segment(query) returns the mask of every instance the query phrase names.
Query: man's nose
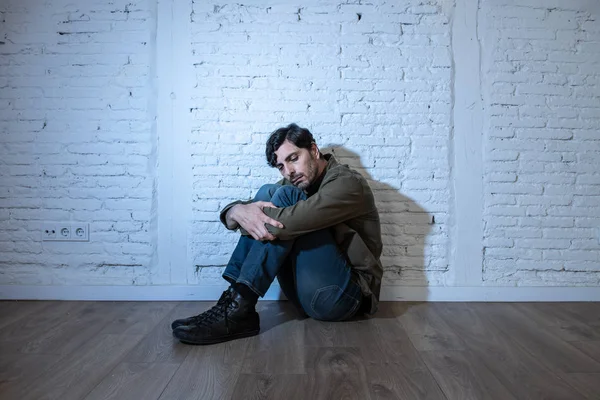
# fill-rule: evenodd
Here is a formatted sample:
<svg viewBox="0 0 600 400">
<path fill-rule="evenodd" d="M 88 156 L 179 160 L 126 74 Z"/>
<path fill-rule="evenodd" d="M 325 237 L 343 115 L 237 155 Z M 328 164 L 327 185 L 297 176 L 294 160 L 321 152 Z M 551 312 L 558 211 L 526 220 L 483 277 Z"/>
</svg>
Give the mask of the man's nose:
<svg viewBox="0 0 600 400">
<path fill-rule="evenodd" d="M 288 177 L 293 175 L 295 172 L 295 170 L 291 167 L 286 167 L 287 173 L 287 175 Z"/>
</svg>

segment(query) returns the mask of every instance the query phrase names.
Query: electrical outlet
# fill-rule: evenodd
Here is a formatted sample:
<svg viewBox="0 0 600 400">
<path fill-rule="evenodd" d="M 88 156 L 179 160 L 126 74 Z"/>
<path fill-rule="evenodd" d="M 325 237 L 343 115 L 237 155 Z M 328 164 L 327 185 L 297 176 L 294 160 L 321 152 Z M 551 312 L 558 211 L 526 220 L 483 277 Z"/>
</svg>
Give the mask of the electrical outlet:
<svg viewBox="0 0 600 400">
<path fill-rule="evenodd" d="M 61 222 L 63 223 L 46 223 L 42 224 L 42 240 L 45 241 L 89 241 L 89 224 L 80 223 Z"/>
<path fill-rule="evenodd" d="M 89 241 L 89 224 L 75 223 L 71 224 L 71 240 L 74 241 Z"/>
<path fill-rule="evenodd" d="M 45 241 L 57 240 L 57 236 L 56 227 L 55 225 L 51 224 L 44 223 L 42 226 L 42 240 Z"/>
<path fill-rule="evenodd" d="M 71 236 L 71 230 L 70 226 L 66 226 L 60 225 L 58 228 L 58 235 L 60 240 L 66 241 L 70 240 Z"/>
</svg>

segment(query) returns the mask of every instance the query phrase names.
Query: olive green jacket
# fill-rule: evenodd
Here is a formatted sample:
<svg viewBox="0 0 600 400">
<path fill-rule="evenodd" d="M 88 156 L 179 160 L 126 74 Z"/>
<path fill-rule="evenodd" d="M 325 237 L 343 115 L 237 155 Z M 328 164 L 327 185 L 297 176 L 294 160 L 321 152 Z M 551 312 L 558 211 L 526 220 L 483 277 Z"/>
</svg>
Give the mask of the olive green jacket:
<svg viewBox="0 0 600 400">
<path fill-rule="evenodd" d="M 331 154 L 325 154 L 328 163 L 320 181 L 313 184 L 306 200 L 286 208 L 263 208 L 265 214 L 282 223 L 284 228 L 277 228 L 267 224 L 267 229 L 279 239 L 288 240 L 319 229 L 331 228 L 339 247 L 345 252 L 368 304 L 366 310 L 370 314 L 376 313 L 378 304 L 383 270 L 380 260 L 382 248 L 380 221 L 373 194 L 365 178 L 357 172 L 345 165 L 339 164 Z M 237 204 L 246 204 L 251 201 L 237 201 L 226 206 L 221 212 L 221 220 L 226 227 L 226 215 L 230 208 Z M 292 185 L 285 179 L 277 183 L 284 185 Z M 242 230 L 242 235 L 247 233 Z"/>
</svg>

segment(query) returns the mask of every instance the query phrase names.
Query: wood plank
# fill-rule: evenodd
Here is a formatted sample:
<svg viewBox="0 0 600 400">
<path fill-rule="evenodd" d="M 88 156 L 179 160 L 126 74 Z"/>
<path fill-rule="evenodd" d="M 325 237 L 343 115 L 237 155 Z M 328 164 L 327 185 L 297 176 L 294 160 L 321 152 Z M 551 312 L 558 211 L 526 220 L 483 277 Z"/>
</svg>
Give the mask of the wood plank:
<svg viewBox="0 0 600 400">
<path fill-rule="evenodd" d="M 334 399 L 351 399 L 364 400 L 371 399 L 365 366 L 359 348 L 343 347 L 306 347 L 306 367 L 311 385 L 305 392 L 306 398 L 327 400 Z"/>
<path fill-rule="evenodd" d="M 53 329 L 63 323 L 70 318 L 71 314 L 82 307 L 81 303 L 75 302 L 49 302 L 45 307 L 27 317 L 21 319 L 20 318 L 0 329 L 0 353 L 12 353 L 21 351 L 24 346 L 28 343 L 35 340 L 43 333 Z"/>
<path fill-rule="evenodd" d="M 306 400 L 306 390 L 310 385 L 308 376 L 304 374 L 241 374 L 236 384 L 232 399 L 257 400 L 261 399 L 268 400 L 277 400 L 281 399 L 292 400 Z"/>
<path fill-rule="evenodd" d="M 274 375 L 287 374 L 305 374 L 304 328 L 302 320 L 296 318 L 290 302 L 274 302 L 269 304 L 261 304 L 258 309 L 261 319 L 261 333 L 257 336 L 249 338 L 246 354 L 241 371 L 244 374 Z M 258 377 L 258 381 L 262 381 L 264 377 Z"/>
<path fill-rule="evenodd" d="M 361 347 L 367 342 L 366 338 L 373 333 L 374 326 L 374 321 L 389 321 L 392 325 L 380 326 L 383 330 L 391 328 L 395 330 L 399 329 L 400 340 L 408 338 L 403 328 L 396 319 L 396 310 L 393 302 L 385 302 L 380 304 L 380 308 L 375 317 L 358 317 L 350 321 L 338 322 L 330 322 L 307 319 L 304 321 L 305 331 L 305 345 L 319 347 Z M 410 348 L 414 351 L 414 347 L 410 344 Z M 386 334 L 384 337 L 391 336 Z"/>
<path fill-rule="evenodd" d="M 178 368 L 180 364 L 150 363 L 121 363 L 106 376 L 92 392 L 87 395 L 84 400 L 154 400 L 158 398 Z"/>
<path fill-rule="evenodd" d="M 17 321 L 32 316 L 46 308 L 53 308 L 51 307 L 58 302 L 32 301 L 0 301 L 0 329 Z"/>
<path fill-rule="evenodd" d="M 587 303 L 537 305 L 529 309 L 527 304 L 399 303 L 382 303 L 377 316 L 338 323 L 302 319 L 284 302 L 259 302 L 262 332 L 260 336 L 209 346 L 186 346 L 171 337 L 170 326 L 171 319 L 192 315 L 212 306 L 214 302 L 159 303 L 7 302 L 7 309 L 0 311 L 9 322 L 0 327 L 0 399 L 57 399 L 134 398 L 191 400 L 210 398 L 302 398 L 418 399 L 471 398 L 568 399 L 597 398 L 600 372 L 569 372 L 584 355 L 595 365 L 600 363 L 600 340 L 581 340 L 595 337 L 595 305 Z M 557 354 L 539 354 L 557 349 Z M 581 339 L 567 342 L 561 339 Z"/>
<path fill-rule="evenodd" d="M 516 399 L 500 382 L 477 357 L 468 351 L 430 351 L 421 353 L 422 357 L 448 399 L 472 400 L 487 399 L 507 400 Z"/>
<path fill-rule="evenodd" d="M 579 317 L 569 310 L 556 303 L 511 303 L 515 308 L 543 330 L 550 332 L 565 341 L 592 340 L 600 340 L 600 329 L 595 328 L 582 322 Z"/>
<path fill-rule="evenodd" d="M 600 374 L 574 373 L 561 375 L 564 379 L 579 392 L 583 395 L 588 399 L 592 400 L 596 400 L 600 399 Z"/>
<path fill-rule="evenodd" d="M 59 359 L 54 355 L 43 355 L 31 354 L 27 355 L 20 353 L 8 353 L 4 352 L 0 358 L 0 382 L 11 382 L 19 380 L 32 380 L 54 365 Z"/>
<path fill-rule="evenodd" d="M 368 335 L 371 330 L 370 323 L 371 319 L 364 318 L 340 322 L 321 321 L 308 318 L 303 321 L 304 335 L 304 343 L 306 346 L 319 347 L 360 347 L 365 341 L 365 335 Z"/>
<path fill-rule="evenodd" d="M 583 341 L 579 342 L 571 342 L 572 345 L 576 347 L 584 353 L 599 362 L 600 362 L 600 341 Z"/>
<path fill-rule="evenodd" d="M 175 302 L 121 302 L 119 308 L 120 308 L 119 315 L 111 322 L 104 327 L 99 333 L 102 334 L 145 335 L 151 330 L 155 328 L 158 323 L 179 303 Z"/>
<path fill-rule="evenodd" d="M 171 325 L 172 321 L 176 319 L 198 314 L 209 307 L 209 302 L 184 302 L 179 304 L 175 307 L 157 324 L 156 328 L 151 330 L 144 338 L 126 357 L 127 362 L 146 363 L 174 363 L 179 364 L 184 361 L 192 347 L 181 343 L 173 339 Z"/>
<path fill-rule="evenodd" d="M 231 399 L 245 354 L 248 338 L 207 346 L 193 346 L 188 355 L 169 383 L 159 399 L 164 400 L 194 400 L 217 399 Z"/>
<path fill-rule="evenodd" d="M 24 353 L 47 354 L 63 355 L 68 354 L 83 345 L 94 337 L 98 331 L 115 318 L 119 310 L 119 303 L 109 302 L 77 302 L 77 308 L 73 309 L 68 315 L 62 318 L 62 322 L 47 329 L 40 330 L 37 335 L 25 344 L 23 346 L 20 351 Z"/>
<path fill-rule="evenodd" d="M 410 303 L 396 303 L 395 307 L 399 316 L 397 317 L 407 333 L 416 349 L 420 351 L 439 350 L 461 350 L 466 349 L 459 336 L 455 335 L 445 322 L 441 319 L 436 311 L 437 303 L 427 303 L 414 305 Z"/>
<path fill-rule="evenodd" d="M 393 307 L 390 307 L 373 318 L 366 321 L 365 330 L 358 331 L 361 335 L 356 341 L 355 345 L 360 347 L 363 357 L 369 369 L 375 366 L 387 366 L 396 368 L 400 371 L 428 371 L 427 367 L 421 358 L 418 351 L 414 346 L 404 328 L 396 317 L 398 315 Z M 348 327 L 350 329 L 355 331 L 355 327 Z"/>
<path fill-rule="evenodd" d="M 63 357 L 53 366 L 33 381 L 19 381 L 11 383 L 3 395 L 8 399 L 33 400 L 38 400 L 42 399 L 79 400 L 89 393 L 119 362 L 123 357 L 142 337 L 138 335 L 118 335 L 104 334 L 97 337 L 83 350 Z"/>
<path fill-rule="evenodd" d="M 428 370 L 405 370 L 397 364 L 391 365 L 376 365 L 368 367 L 367 372 L 370 393 L 372 399 L 389 399 L 444 400 L 446 398 L 440 389 L 437 383 Z"/>
<path fill-rule="evenodd" d="M 486 304 L 485 307 L 476 307 L 480 316 L 487 319 L 502 332 L 516 341 L 527 351 L 533 355 L 545 365 L 557 372 L 600 372 L 600 364 L 573 346 L 533 324 L 530 319 L 518 312 L 511 304 L 505 303 Z"/>
<path fill-rule="evenodd" d="M 360 348 L 367 372 L 370 393 L 373 399 L 428 399 L 432 400 L 445 399 L 437 383 L 426 366 L 397 317 L 407 311 L 407 307 L 396 307 L 396 303 L 381 303 L 379 312 L 373 317 L 361 322 L 366 323 L 361 329 L 348 329 L 357 332 L 356 343 Z"/>
<path fill-rule="evenodd" d="M 340 333 L 339 324 L 325 321 L 320 321 L 308 318 L 304 322 L 304 342 L 306 346 L 325 347 L 332 347 L 339 344 Z"/>
<path fill-rule="evenodd" d="M 506 335 L 480 314 L 487 313 L 489 303 L 442 303 L 438 308 L 439 314 L 456 335 L 460 336 L 469 350 L 484 363 L 488 370 L 492 372 L 500 382 L 506 388 L 518 399 L 558 399 L 571 400 L 583 398 L 582 396 L 542 364 L 513 340 L 511 335 Z"/>
<path fill-rule="evenodd" d="M 256 308 L 260 315 L 261 321 L 261 332 L 265 332 L 289 321 L 304 321 L 308 319 L 308 317 L 302 316 L 300 314 L 293 304 L 289 301 L 259 301 Z"/>
<path fill-rule="evenodd" d="M 558 303 L 557 306 L 567 310 L 577 316 L 581 322 L 582 322 L 593 327 L 600 327 L 600 302 L 569 302 L 565 303 Z"/>
</svg>

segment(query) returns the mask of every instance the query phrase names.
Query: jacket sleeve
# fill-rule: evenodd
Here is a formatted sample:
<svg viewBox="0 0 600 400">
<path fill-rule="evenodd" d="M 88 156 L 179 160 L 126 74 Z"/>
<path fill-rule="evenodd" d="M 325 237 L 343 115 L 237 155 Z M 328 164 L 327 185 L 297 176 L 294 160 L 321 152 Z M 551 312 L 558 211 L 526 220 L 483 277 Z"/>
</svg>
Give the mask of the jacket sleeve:
<svg viewBox="0 0 600 400">
<path fill-rule="evenodd" d="M 368 212 L 365 199 L 363 184 L 358 178 L 350 175 L 334 176 L 322 184 L 318 192 L 306 200 L 300 201 L 292 206 L 281 208 L 266 208 L 262 211 L 272 218 L 282 223 L 285 228 L 277 228 L 267 224 L 267 229 L 275 236 L 280 239 L 286 240 L 294 238 L 310 232 L 330 227 Z"/>
<path fill-rule="evenodd" d="M 252 200 L 242 201 L 243 200 L 239 200 L 228 204 L 220 211 L 220 220 L 227 229 L 226 216 L 229 210 L 233 207 L 238 204 L 248 204 L 253 202 Z M 239 227 L 241 235 L 248 235 L 248 233 L 242 228 L 238 226 L 238 227 L 235 228 L 230 230 L 237 230 Z M 290 183 L 284 179 L 279 180 L 276 184 L 281 185 L 285 185 Z"/>
<path fill-rule="evenodd" d="M 238 200 L 227 205 L 221 210 L 220 215 L 220 220 L 224 226 L 228 229 L 227 227 L 226 216 L 229 210 L 233 207 L 238 204 L 248 204 L 252 202 L 250 201 L 244 201 Z M 243 231 L 238 225 L 236 228 L 230 230 L 236 230 L 239 228 Z M 248 234 L 243 232 L 242 232 L 242 234 Z"/>
</svg>

